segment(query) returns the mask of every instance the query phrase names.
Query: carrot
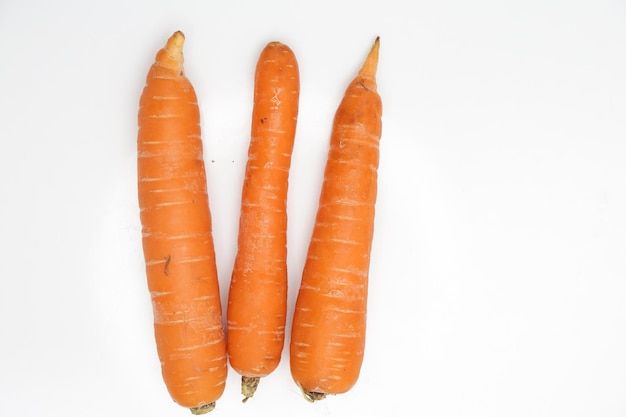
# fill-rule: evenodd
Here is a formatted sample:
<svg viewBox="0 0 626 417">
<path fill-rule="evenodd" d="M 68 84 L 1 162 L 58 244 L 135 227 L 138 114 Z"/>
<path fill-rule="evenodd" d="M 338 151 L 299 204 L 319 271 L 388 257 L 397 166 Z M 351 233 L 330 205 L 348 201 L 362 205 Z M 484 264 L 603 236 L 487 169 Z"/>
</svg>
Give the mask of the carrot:
<svg viewBox="0 0 626 417">
<path fill-rule="evenodd" d="M 299 73 L 296 58 L 289 47 L 278 42 L 271 42 L 263 49 L 256 66 L 251 136 L 242 194 L 237 253 L 230 284 L 227 309 L 227 342 L 230 365 L 242 376 L 242 391 L 244 402 L 254 394 L 261 377 L 267 376 L 278 366 L 284 343 L 287 298 L 286 233 L 287 224 L 286 205 L 288 179 L 297 121 L 299 94 Z"/>
<path fill-rule="evenodd" d="M 348 392 L 357 381 L 362 363 L 365 343 L 367 291 L 377 183 L 382 107 L 375 80 L 379 46 L 378 37 L 357 76 L 349 85 L 335 115 L 319 205 L 295 307 L 290 347 L 290 365 L 293 378 L 309 401 L 319 400 L 327 395 Z"/>
<path fill-rule="evenodd" d="M 203 414 L 213 409 L 216 401 L 223 393 L 227 371 L 226 346 L 222 324 L 222 318 L 213 242 L 200 128 L 200 114 L 194 89 L 183 73 L 183 34 L 177 31 L 169 39 L 165 47 L 158 52 L 155 62 L 150 69 L 140 101 L 138 120 L 138 193 L 147 279 L 153 305 L 155 338 L 164 381 L 173 400 L 196 414 Z"/>
</svg>

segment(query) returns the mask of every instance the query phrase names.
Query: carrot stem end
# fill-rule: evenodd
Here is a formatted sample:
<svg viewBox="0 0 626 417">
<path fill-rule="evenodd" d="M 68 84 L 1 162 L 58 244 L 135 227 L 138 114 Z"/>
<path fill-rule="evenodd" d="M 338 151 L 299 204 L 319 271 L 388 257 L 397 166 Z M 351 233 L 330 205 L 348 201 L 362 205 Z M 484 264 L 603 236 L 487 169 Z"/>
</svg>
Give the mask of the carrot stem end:
<svg viewBox="0 0 626 417">
<path fill-rule="evenodd" d="M 327 396 L 327 394 L 319 392 L 305 390 L 305 389 L 301 387 L 302 392 L 305 399 L 310 402 L 312 403 L 323 399 Z"/>
<path fill-rule="evenodd" d="M 242 376 L 242 386 L 241 390 L 244 397 L 242 401 L 244 404 L 250 398 L 254 395 L 258 386 L 260 381 L 260 377 L 250 377 Z"/>
<path fill-rule="evenodd" d="M 190 410 L 193 415 L 202 415 L 207 413 L 211 411 L 215 408 L 216 404 L 217 403 L 213 402 L 198 407 L 192 408 Z"/>
</svg>

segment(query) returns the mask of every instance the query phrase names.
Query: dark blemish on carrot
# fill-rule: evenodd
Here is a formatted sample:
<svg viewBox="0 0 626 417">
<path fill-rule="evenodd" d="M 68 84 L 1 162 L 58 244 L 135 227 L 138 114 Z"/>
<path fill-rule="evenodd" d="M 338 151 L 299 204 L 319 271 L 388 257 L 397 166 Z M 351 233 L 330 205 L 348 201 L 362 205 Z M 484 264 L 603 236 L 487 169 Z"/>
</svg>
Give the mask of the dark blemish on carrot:
<svg viewBox="0 0 626 417">
<path fill-rule="evenodd" d="M 371 91 L 361 82 L 360 82 L 357 84 L 367 91 Z"/>
<path fill-rule="evenodd" d="M 169 274 L 169 270 L 168 270 L 171 259 L 171 255 L 168 255 L 165 262 L 164 268 L 164 272 L 165 276 L 168 276 Z"/>
<path fill-rule="evenodd" d="M 265 118 L 260 119 L 261 124 L 263 124 L 267 121 L 267 117 L 263 117 Z"/>
</svg>

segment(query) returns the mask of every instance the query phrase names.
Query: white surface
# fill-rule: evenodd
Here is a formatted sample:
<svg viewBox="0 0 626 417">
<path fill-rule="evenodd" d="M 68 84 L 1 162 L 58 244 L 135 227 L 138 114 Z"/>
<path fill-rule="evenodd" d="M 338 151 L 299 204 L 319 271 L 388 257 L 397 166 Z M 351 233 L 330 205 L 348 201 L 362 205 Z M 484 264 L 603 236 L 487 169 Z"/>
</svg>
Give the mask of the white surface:
<svg viewBox="0 0 626 417">
<path fill-rule="evenodd" d="M 218 265 L 224 300 L 235 250 L 240 190 L 248 138 L 254 64 L 264 44 L 277 39 L 291 46 L 299 60 L 302 85 L 300 115 L 290 183 L 289 208 L 290 312 L 293 304 L 318 196 L 332 118 L 342 93 L 377 35 L 382 36 L 378 87 L 384 103 L 376 229 L 372 259 L 366 356 L 359 382 L 350 393 L 309 405 L 301 396 L 289 374 L 287 347 L 280 368 L 263 382 L 254 399 L 241 405 L 238 377 L 232 370 L 214 416 L 304 416 L 410 415 L 434 417 L 469 416 L 626 416 L 626 39 L 626 3 L 617 0 L 439 1 L 325 1 L 107 1 L 4 1 L 0 7 L 0 256 L 0 416 L 186 416 L 190 413 L 171 401 L 162 382 L 152 334 L 152 314 L 142 261 L 135 177 L 136 108 L 149 65 L 170 34 L 180 28 L 186 35 L 186 71 L 197 91 L 201 108 Z"/>
</svg>

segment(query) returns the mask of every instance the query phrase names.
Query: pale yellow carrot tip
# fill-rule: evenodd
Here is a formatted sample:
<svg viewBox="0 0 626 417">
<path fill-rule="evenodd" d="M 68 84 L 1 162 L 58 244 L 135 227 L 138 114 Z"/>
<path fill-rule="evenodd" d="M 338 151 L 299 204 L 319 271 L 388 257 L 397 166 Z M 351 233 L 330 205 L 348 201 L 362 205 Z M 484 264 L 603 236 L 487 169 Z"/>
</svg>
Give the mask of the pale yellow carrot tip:
<svg viewBox="0 0 626 417">
<path fill-rule="evenodd" d="M 205 414 L 211 411 L 215 408 L 216 404 L 217 403 L 213 402 L 198 407 L 192 408 L 190 410 L 193 415 L 200 415 Z"/>
<path fill-rule="evenodd" d="M 369 53 L 364 62 L 362 67 L 359 72 L 360 76 L 375 78 L 376 74 L 379 54 L 380 41 L 380 37 L 377 37 L 374 42 Z"/>
<path fill-rule="evenodd" d="M 184 35 L 181 31 L 177 31 L 169 38 L 165 47 L 166 51 L 168 52 L 170 56 L 174 57 L 182 53 L 183 46 L 185 39 Z"/>
<path fill-rule="evenodd" d="M 169 38 L 164 48 L 159 51 L 156 60 L 160 65 L 178 72 L 181 74 L 183 73 L 183 45 L 185 40 L 185 36 L 181 31 L 177 31 Z"/>
<path fill-rule="evenodd" d="M 243 403 L 247 402 L 247 400 L 253 396 L 257 388 L 260 381 L 260 377 L 250 377 L 242 376 L 242 393 L 244 396 Z"/>
</svg>

